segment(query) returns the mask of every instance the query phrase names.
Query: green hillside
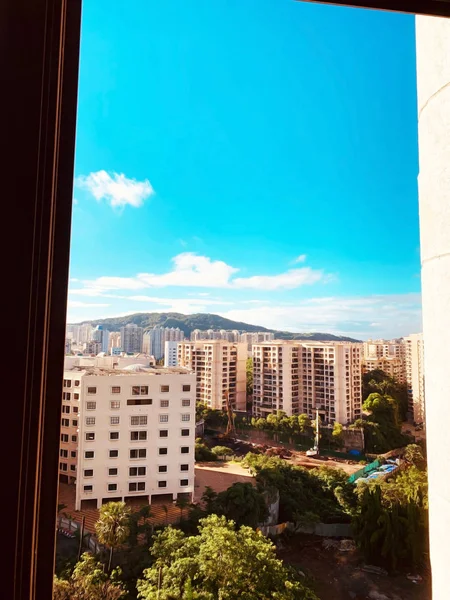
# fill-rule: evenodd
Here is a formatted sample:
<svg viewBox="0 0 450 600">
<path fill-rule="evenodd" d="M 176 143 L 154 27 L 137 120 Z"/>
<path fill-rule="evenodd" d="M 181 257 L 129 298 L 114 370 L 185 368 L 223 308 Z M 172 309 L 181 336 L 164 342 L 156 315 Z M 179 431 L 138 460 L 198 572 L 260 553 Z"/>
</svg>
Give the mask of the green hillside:
<svg viewBox="0 0 450 600">
<path fill-rule="evenodd" d="M 295 333 L 270 329 L 260 326 L 230 320 L 214 314 L 202 313 L 187 315 L 168 312 L 170 313 L 136 313 L 128 316 L 87 321 L 93 325 L 102 325 L 110 331 L 119 331 L 121 327 L 131 323 L 135 324 L 145 329 L 149 329 L 155 326 L 174 327 L 179 327 L 184 333 L 187 338 L 194 329 L 206 330 L 212 329 L 238 330 L 242 332 L 274 332 L 276 339 L 289 339 L 319 341 L 360 341 L 349 337 L 335 335 L 327 333 L 316 332 L 304 333 Z"/>
</svg>

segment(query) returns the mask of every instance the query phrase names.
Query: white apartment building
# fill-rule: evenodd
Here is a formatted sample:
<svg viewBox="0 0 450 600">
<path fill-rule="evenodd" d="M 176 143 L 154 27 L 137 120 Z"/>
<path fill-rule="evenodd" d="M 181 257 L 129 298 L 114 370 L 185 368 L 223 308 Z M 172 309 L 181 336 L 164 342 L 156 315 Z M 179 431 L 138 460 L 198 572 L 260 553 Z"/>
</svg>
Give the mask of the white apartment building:
<svg viewBox="0 0 450 600">
<path fill-rule="evenodd" d="M 196 329 L 191 332 L 190 337 L 190 341 L 207 340 L 225 340 L 231 342 L 240 342 L 241 333 L 237 330 L 226 330 L 222 329 L 218 330 L 211 329 L 207 330 L 202 330 Z"/>
<path fill-rule="evenodd" d="M 413 334 L 404 338 L 406 347 L 406 376 L 408 392 L 409 408 L 416 423 L 425 423 L 425 389 L 424 366 L 424 353 L 423 334 Z"/>
<path fill-rule="evenodd" d="M 389 376 L 395 379 L 399 383 L 406 383 L 406 367 L 404 359 L 397 358 L 394 356 L 388 356 L 386 357 L 365 357 L 362 361 L 362 373 L 365 374 L 374 370 L 382 370 Z"/>
<path fill-rule="evenodd" d="M 166 341 L 164 347 L 164 367 L 176 367 L 178 364 L 178 341 Z"/>
<path fill-rule="evenodd" d="M 196 375 L 196 400 L 214 409 L 224 409 L 226 405 L 226 393 L 228 392 L 232 405 L 235 409 L 241 411 L 246 411 L 246 363 L 247 353 L 245 344 L 228 342 L 224 340 L 200 340 L 193 342 L 183 342 L 178 344 L 178 366 L 193 369 Z"/>
<path fill-rule="evenodd" d="M 112 350 L 115 349 L 121 349 L 121 337 L 119 332 L 110 332 L 109 338 L 108 349 L 108 353 L 112 354 Z"/>
<path fill-rule="evenodd" d="M 195 402 L 195 375 L 185 369 L 145 368 L 138 364 L 120 370 L 96 367 L 74 367 L 64 373 L 59 471 L 61 480 L 76 483 L 76 510 L 80 509 L 86 501 L 94 501 L 97 507 L 108 501 L 115 501 L 138 497 L 144 502 L 151 502 L 152 498 L 169 495 L 171 500 L 184 493 L 192 494 L 194 490 Z"/>
<path fill-rule="evenodd" d="M 135 324 L 131 323 L 121 328 L 120 333 L 122 348 L 123 351 L 127 353 L 137 353 L 142 352 L 143 333 L 143 329 Z"/>
<path fill-rule="evenodd" d="M 274 340 L 274 334 L 270 332 L 247 332 L 241 334 L 240 339 L 241 343 L 246 343 L 248 351 L 251 351 L 252 345 L 270 341 Z"/>
<path fill-rule="evenodd" d="M 322 420 L 326 423 L 349 423 L 361 416 L 361 343 L 328 342 L 276 341 L 253 345 L 253 376 L 254 380 L 253 399 L 253 414 L 257 417 L 263 417 L 281 410 L 289 416 L 304 413 L 313 418 L 317 409 Z"/>
</svg>

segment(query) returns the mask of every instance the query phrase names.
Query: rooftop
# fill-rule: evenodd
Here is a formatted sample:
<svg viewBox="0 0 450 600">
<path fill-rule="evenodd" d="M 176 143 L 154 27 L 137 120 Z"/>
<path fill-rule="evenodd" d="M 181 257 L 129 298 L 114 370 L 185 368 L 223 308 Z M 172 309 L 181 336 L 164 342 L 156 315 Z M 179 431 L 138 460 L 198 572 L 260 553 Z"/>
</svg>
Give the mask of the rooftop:
<svg viewBox="0 0 450 600">
<path fill-rule="evenodd" d="M 124 376 L 137 375 L 135 374 L 154 376 L 154 375 L 175 374 L 185 375 L 192 374 L 191 370 L 187 368 L 177 367 L 165 367 L 161 366 L 149 367 L 145 367 L 141 365 L 129 365 L 136 368 L 115 368 L 91 366 L 74 366 L 69 369 L 65 369 L 65 373 L 81 373 L 85 375 L 105 376 L 118 375 Z"/>
</svg>

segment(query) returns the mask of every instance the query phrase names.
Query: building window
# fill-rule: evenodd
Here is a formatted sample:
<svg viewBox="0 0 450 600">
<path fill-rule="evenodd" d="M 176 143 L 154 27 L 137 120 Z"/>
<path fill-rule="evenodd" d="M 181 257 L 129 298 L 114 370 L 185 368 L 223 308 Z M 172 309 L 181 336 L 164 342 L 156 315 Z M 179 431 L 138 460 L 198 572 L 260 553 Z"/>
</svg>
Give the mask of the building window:
<svg viewBox="0 0 450 600">
<path fill-rule="evenodd" d="M 87 394 L 96 394 L 97 390 L 97 388 L 95 387 L 88 387 L 87 390 Z"/>
<path fill-rule="evenodd" d="M 93 486 L 91 485 L 85 485 L 83 489 L 85 493 L 89 493 L 93 491 Z"/>
<path fill-rule="evenodd" d="M 167 481 L 158 481 L 158 487 L 161 488 L 166 488 L 167 486 Z"/>
<path fill-rule="evenodd" d="M 117 450 L 109 450 L 109 458 L 117 458 L 119 454 L 119 451 Z"/>
<path fill-rule="evenodd" d="M 152 405 L 152 399 L 146 398 L 147 399 L 141 398 L 136 398 L 132 399 L 128 399 L 127 402 L 127 406 L 131 406 Z"/>
<path fill-rule="evenodd" d="M 182 399 L 182 406 L 185 407 L 190 406 L 191 402 L 190 399 Z"/>
<path fill-rule="evenodd" d="M 95 440 L 95 433 L 93 432 L 87 432 L 85 435 L 86 442 L 87 441 L 91 441 Z"/>
<path fill-rule="evenodd" d="M 94 455 L 94 451 L 85 451 L 85 459 L 93 459 L 95 454 Z"/>
<path fill-rule="evenodd" d="M 160 406 L 161 408 L 165 408 L 169 407 L 169 400 L 160 400 Z"/>
<path fill-rule="evenodd" d="M 116 491 L 117 489 L 117 484 L 113 483 L 109 483 L 108 486 L 108 490 L 109 492 Z"/>
<path fill-rule="evenodd" d="M 167 455 L 168 453 L 168 448 L 166 447 L 162 447 L 158 449 L 158 454 L 161 455 Z"/>
<path fill-rule="evenodd" d="M 112 386 L 111 391 L 112 394 L 120 394 L 121 392 L 121 388 L 118 386 Z"/>
<path fill-rule="evenodd" d="M 131 449 L 130 452 L 130 459 L 139 459 L 146 458 L 146 449 Z"/>
<path fill-rule="evenodd" d="M 79 410 L 78 406 L 73 406 L 72 408 L 72 412 L 78 414 Z"/>
<path fill-rule="evenodd" d="M 160 438 L 167 437 L 168 437 L 168 430 L 164 429 L 166 430 L 160 430 L 159 432 L 159 436 Z"/>
<path fill-rule="evenodd" d="M 147 416 L 145 415 L 141 416 L 131 416 L 130 419 L 130 423 L 132 426 L 141 425 L 147 425 Z"/>
<path fill-rule="evenodd" d="M 95 410 L 96 408 L 96 402 L 94 401 L 90 401 L 86 402 L 86 409 L 89 410 Z"/>
<path fill-rule="evenodd" d="M 189 484 L 189 480 L 187 479 L 181 479 L 180 482 L 180 486 L 183 487 L 188 486 Z"/>
<path fill-rule="evenodd" d="M 162 423 L 167 423 L 169 420 L 169 415 L 167 414 L 160 414 L 159 417 L 159 422 Z"/>
<path fill-rule="evenodd" d="M 63 406 L 62 409 L 62 413 L 70 413 L 70 406 Z"/>
<path fill-rule="evenodd" d="M 114 416 L 110 417 L 110 424 L 113 425 L 118 425 L 120 422 L 120 417 L 118 416 Z"/>
<path fill-rule="evenodd" d="M 130 434 L 130 440 L 133 441 L 143 441 L 147 440 L 147 431 L 131 431 Z"/>
<path fill-rule="evenodd" d="M 141 476 L 145 476 L 146 474 L 146 467 L 142 466 L 143 467 L 130 467 L 129 470 L 129 476 L 132 477 Z"/>
<path fill-rule="evenodd" d="M 95 417 L 86 417 L 85 422 L 86 422 L 86 426 L 91 426 L 95 425 L 96 419 L 95 421 Z"/>
<path fill-rule="evenodd" d="M 84 477 L 93 477 L 94 471 L 93 473 L 93 469 L 85 469 L 84 472 Z"/>
<path fill-rule="evenodd" d="M 168 393 L 169 391 L 169 385 L 161 385 L 160 388 L 160 392 L 163 393 Z"/>
<path fill-rule="evenodd" d="M 80 387 L 80 380 L 75 380 L 74 383 L 74 385 L 78 387 L 79 385 Z"/>
<path fill-rule="evenodd" d="M 185 413 L 181 415 L 181 421 L 186 422 L 190 421 L 190 415 L 189 413 Z"/>
<path fill-rule="evenodd" d="M 60 470 L 65 471 L 67 471 L 68 467 L 67 463 L 63 463 L 61 462 L 59 466 L 60 466 Z"/>
<path fill-rule="evenodd" d="M 186 437 L 190 435 L 190 429 L 181 429 L 181 436 Z"/>
<path fill-rule="evenodd" d="M 189 392 L 191 389 L 191 385 L 189 384 L 183 384 L 182 387 L 182 391 L 185 392 Z"/>
<path fill-rule="evenodd" d="M 71 394 L 68 392 L 63 392 L 63 400 L 70 401 L 71 398 Z"/>
<path fill-rule="evenodd" d="M 66 434 L 61 434 L 60 438 L 62 443 L 68 443 L 69 441 L 69 436 Z"/>
<path fill-rule="evenodd" d="M 189 452 L 189 448 L 188 446 L 185 446 L 181 447 L 181 453 L 184 454 L 188 454 Z"/>
<path fill-rule="evenodd" d="M 132 395 L 148 395 L 148 386 L 132 386 Z"/>
<path fill-rule="evenodd" d="M 63 418 L 62 420 L 61 418 L 61 425 L 65 427 L 69 427 L 70 422 L 69 419 L 67 419 Z"/>
<path fill-rule="evenodd" d="M 79 395 L 78 393 L 74 393 L 74 400 L 79 400 Z"/>
<path fill-rule="evenodd" d="M 68 450 L 61 449 L 60 452 L 60 457 L 64 458 L 68 458 Z"/>
<path fill-rule="evenodd" d="M 64 387 L 71 387 L 71 380 L 64 379 Z"/>
<path fill-rule="evenodd" d="M 117 476 L 118 474 L 118 468 L 109 468 L 108 471 L 108 475 L 111 476 Z"/>
<path fill-rule="evenodd" d="M 78 425 L 78 420 L 74 419 L 76 420 L 72 420 L 72 426 L 77 427 Z"/>
<path fill-rule="evenodd" d="M 189 469 L 189 464 L 181 464 L 180 467 L 180 471 L 188 471 Z"/>
<path fill-rule="evenodd" d="M 120 401 L 111 401 L 110 404 L 110 408 L 114 410 L 120 409 Z"/>
<path fill-rule="evenodd" d="M 110 432 L 109 435 L 109 439 L 112 440 L 118 440 L 119 438 L 119 432 Z"/>
<path fill-rule="evenodd" d="M 71 441 L 76 443 L 78 439 L 77 436 L 78 435 L 72 435 L 71 437 Z"/>
<path fill-rule="evenodd" d="M 70 468 L 71 471 L 76 471 L 76 465 L 71 465 Z"/>
<path fill-rule="evenodd" d="M 75 451 L 71 451 L 70 454 L 71 458 L 76 458 L 77 456 L 77 452 Z"/>
<path fill-rule="evenodd" d="M 130 492 L 137 491 L 144 491 L 145 489 L 145 482 L 132 482 L 134 483 L 129 483 L 129 490 Z"/>
<path fill-rule="evenodd" d="M 167 471 L 167 465 L 160 465 L 158 468 L 158 472 L 161 473 L 166 473 Z"/>
</svg>

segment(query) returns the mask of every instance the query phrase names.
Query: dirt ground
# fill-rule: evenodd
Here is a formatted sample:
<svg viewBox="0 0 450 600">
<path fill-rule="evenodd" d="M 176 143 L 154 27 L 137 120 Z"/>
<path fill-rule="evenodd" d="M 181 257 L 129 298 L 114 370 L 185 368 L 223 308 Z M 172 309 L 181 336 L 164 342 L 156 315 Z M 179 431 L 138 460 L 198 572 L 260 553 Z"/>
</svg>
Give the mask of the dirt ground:
<svg viewBox="0 0 450 600">
<path fill-rule="evenodd" d="M 340 468 L 350 475 L 362 468 L 362 465 L 352 462 L 347 462 L 343 460 L 336 461 L 332 459 L 326 460 L 321 460 L 310 458 L 298 451 L 292 451 L 292 458 L 288 460 L 294 464 L 308 468 L 316 468 L 325 465 L 334 468 Z"/>
<path fill-rule="evenodd" d="M 350 552 L 341 552 L 336 549 L 327 550 L 323 546 L 323 538 L 299 535 L 278 544 L 278 555 L 285 561 L 299 567 L 312 582 L 311 584 L 320 600 L 431 600 L 431 587 L 429 578 L 424 576 L 423 581 L 417 584 L 407 579 L 406 574 L 391 576 L 380 576 L 367 573 L 361 570 L 362 563 L 356 551 Z"/>
<path fill-rule="evenodd" d="M 197 463 L 195 467 L 195 482 L 194 501 L 199 502 L 207 485 L 217 493 L 226 490 L 234 483 L 238 482 L 255 484 L 255 480 L 247 469 L 245 469 L 237 463 L 229 462 L 213 462 L 209 463 Z"/>
</svg>

